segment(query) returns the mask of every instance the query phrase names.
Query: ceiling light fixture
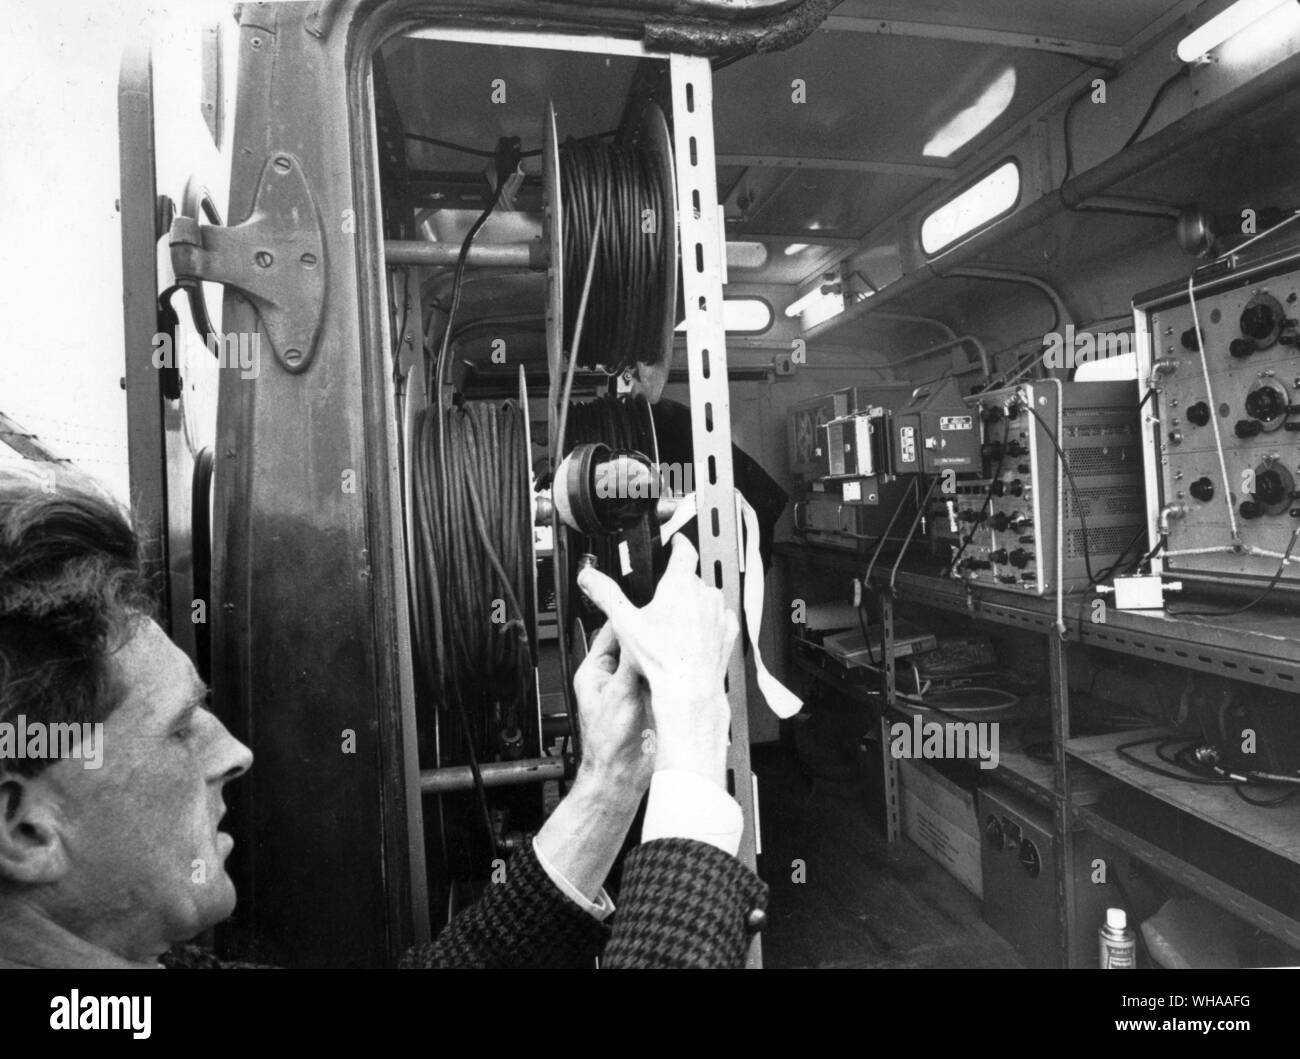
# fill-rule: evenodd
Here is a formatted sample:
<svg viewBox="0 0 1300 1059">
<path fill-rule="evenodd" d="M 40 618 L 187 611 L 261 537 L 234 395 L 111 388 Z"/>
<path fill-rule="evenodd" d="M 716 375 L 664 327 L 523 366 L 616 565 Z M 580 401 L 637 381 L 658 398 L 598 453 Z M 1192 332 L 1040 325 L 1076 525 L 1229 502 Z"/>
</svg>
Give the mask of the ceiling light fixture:
<svg viewBox="0 0 1300 1059">
<path fill-rule="evenodd" d="M 1180 41 L 1177 47 L 1177 57 L 1185 63 L 1210 61 L 1208 53 L 1263 17 L 1294 0 L 1236 0 L 1238 1 L 1198 27 Z"/>
</svg>

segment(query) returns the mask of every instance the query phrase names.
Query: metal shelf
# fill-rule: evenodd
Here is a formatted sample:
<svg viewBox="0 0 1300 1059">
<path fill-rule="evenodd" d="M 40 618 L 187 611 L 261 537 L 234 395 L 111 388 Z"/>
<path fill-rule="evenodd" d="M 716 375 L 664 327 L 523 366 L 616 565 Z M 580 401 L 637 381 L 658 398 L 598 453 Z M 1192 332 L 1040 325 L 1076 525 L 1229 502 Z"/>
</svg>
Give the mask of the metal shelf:
<svg viewBox="0 0 1300 1059">
<path fill-rule="evenodd" d="M 1053 795 L 1053 765 L 1028 757 L 1019 747 L 1001 747 L 999 753 L 999 767 L 994 770 L 983 770 L 983 775 L 997 781 L 1041 805 L 1050 806 Z M 847 678 L 837 671 L 836 665 L 820 666 L 805 653 L 796 651 L 792 656 L 795 668 L 849 699 L 874 710 L 879 708 L 883 701 L 880 695 Z M 910 718 L 912 714 L 908 710 L 891 705 L 888 711 L 899 718 Z"/>
<path fill-rule="evenodd" d="M 1300 616 L 1259 611 L 1215 619 L 1178 618 L 1161 611 L 1126 611 L 1107 605 L 1104 621 L 1093 622 L 1085 597 L 1075 595 L 1067 600 L 1066 613 L 1068 640 L 1300 694 Z M 895 594 L 901 602 L 925 605 L 1006 626 L 1046 633 L 1055 631 L 1055 600 L 1052 596 L 1034 597 L 922 573 L 913 566 L 901 568 L 894 580 Z M 787 545 L 778 547 L 778 554 L 796 566 L 807 564 L 842 571 L 858 578 L 865 572 L 866 562 L 859 557 Z M 872 577 L 874 588 L 888 589 L 891 570 L 877 567 Z"/>
<path fill-rule="evenodd" d="M 1095 738 L 1065 739 L 1069 726 L 1068 657 L 1056 625 L 1056 598 L 1035 597 L 938 576 L 919 568 L 915 559 L 894 573 L 892 560 L 874 569 L 871 586 L 881 593 L 884 628 L 892 630 L 894 601 L 928 607 L 984 622 L 1046 635 L 1049 648 L 1055 764 L 1051 767 L 1004 750 L 994 776 L 1000 783 L 1052 808 L 1058 835 L 1078 823 L 1288 945 L 1300 946 L 1300 923 L 1118 824 L 1083 803 L 1095 801 L 1097 781 L 1115 779 L 1294 864 L 1300 864 L 1300 806 L 1269 809 L 1250 806 L 1223 788 L 1196 786 L 1156 776 L 1117 757 L 1114 746 L 1144 737 L 1135 731 Z M 1212 619 L 1177 618 L 1160 611 L 1122 611 L 1107 605 L 1103 621 L 1093 622 L 1089 597 L 1076 595 L 1067 599 L 1065 640 L 1260 685 L 1300 693 L 1300 619 L 1262 612 Z M 860 579 L 866 571 L 867 559 L 786 543 L 777 545 L 777 554 L 795 570 L 817 567 Z M 1058 929 L 1062 951 L 1071 963 L 1079 957 L 1071 945 L 1074 910 L 1072 844 L 1058 843 L 1061 912 Z M 1096 772 L 1067 767 L 1070 758 L 1091 766 Z M 886 657 L 887 684 L 892 688 L 892 659 Z"/>
<path fill-rule="evenodd" d="M 1067 754 L 1172 806 L 1293 863 L 1300 864 L 1300 801 L 1272 808 L 1253 806 L 1240 799 L 1230 787 L 1198 785 L 1156 775 L 1120 757 L 1114 749 L 1121 744 L 1164 735 L 1177 739 L 1175 734 L 1154 728 L 1068 740 L 1065 746 Z M 1156 757 L 1153 744 L 1129 750 L 1136 758 L 1168 771 L 1171 767 Z"/>
<path fill-rule="evenodd" d="M 1290 945 L 1300 947 L 1300 923 L 1185 861 L 1112 821 L 1093 809 L 1076 805 L 1072 807 L 1072 818 L 1091 831 L 1234 914 Z"/>
</svg>

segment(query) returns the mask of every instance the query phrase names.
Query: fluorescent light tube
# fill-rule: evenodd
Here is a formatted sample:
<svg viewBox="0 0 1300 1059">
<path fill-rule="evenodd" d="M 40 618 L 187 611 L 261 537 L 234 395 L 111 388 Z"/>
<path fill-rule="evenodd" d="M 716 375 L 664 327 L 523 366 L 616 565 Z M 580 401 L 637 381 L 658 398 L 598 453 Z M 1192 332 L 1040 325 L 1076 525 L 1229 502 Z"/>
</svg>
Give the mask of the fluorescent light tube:
<svg viewBox="0 0 1300 1059">
<path fill-rule="evenodd" d="M 1238 0 L 1233 4 L 1200 26 L 1181 40 L 1177 47 L 1177 56 L 1181 61 L 1190 63 L 1200 60 L 1213 50 L 1250 25 L 1293 0 Z"/>
</svg>

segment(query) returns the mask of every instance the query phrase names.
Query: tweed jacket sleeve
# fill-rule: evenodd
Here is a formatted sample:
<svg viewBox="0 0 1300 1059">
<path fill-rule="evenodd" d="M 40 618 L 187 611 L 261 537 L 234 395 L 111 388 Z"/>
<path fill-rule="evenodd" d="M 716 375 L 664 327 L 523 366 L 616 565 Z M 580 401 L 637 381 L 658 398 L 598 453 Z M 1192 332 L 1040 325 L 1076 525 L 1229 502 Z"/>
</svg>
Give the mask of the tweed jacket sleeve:
<svg viewBox="0 0 1300 1059">
<path fill-rule="evenodd" d="M 399 966 L 410 968 L 570 968 L 591 967 L 610 930 L 567 898 L 549 879 L 529 843 L 507 863 L 505 881 L 490 886 L 482 898 L 451 921 L 434 942 L 408 950 Z"/>
<path fill-rule="evenodd" d="M 742 966 L 753 934 L 764 924 L 768 887 L 734 857 L 707 843 L 680 838 L 664 838 L 640 845 L 629 854 L 611 937 L 603 953 L 602 966 L 612 968 L 734 968 Z"/>
</svg>

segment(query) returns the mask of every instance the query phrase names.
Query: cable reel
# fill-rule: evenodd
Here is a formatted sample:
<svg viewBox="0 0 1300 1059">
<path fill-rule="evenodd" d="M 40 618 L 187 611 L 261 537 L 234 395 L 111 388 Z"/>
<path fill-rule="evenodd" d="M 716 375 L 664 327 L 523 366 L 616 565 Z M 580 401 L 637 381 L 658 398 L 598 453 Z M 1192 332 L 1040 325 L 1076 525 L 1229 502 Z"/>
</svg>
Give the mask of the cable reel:
<svg viewBox="0 0 1300 1059">
<path fill-rule="evenodd" d="M 562 524 L 589 537 L 615 537 L 620 558 L 620 578 L 627 598 L 637 607 L 649 603 L 665 564 L 658 523 L 670 516 L 676 505 L 671 498 L 660 499 L 656 468 L 649 458 L 636 451 L 612 450 L 603 443 L 580 444 L 564 458 L 556 472 L 551 500 Z"/>
</svg>

